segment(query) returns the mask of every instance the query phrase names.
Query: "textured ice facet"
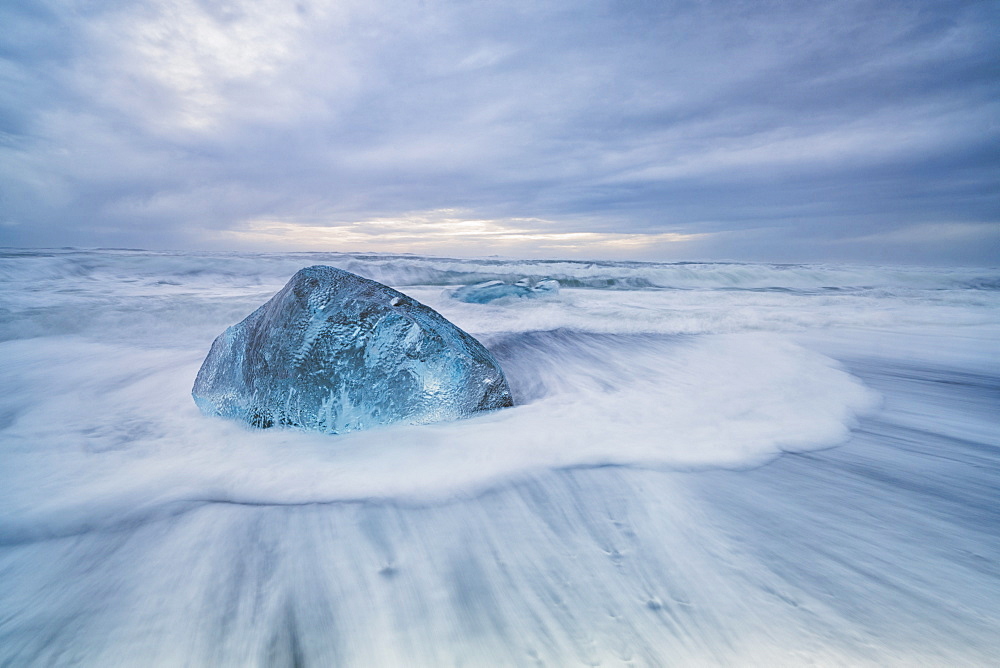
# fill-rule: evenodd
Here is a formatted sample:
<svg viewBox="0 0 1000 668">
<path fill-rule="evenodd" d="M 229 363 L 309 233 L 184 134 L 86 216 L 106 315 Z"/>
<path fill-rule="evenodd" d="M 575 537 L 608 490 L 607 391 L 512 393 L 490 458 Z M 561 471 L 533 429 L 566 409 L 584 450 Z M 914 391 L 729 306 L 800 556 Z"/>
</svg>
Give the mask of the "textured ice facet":
<svg viewBox="0 0 1000 668">
<path fill-rule="evenodd" d="M 496 360 L 477 340 L 428 307 L 387 286 L 332 267 L 314 266 L 299 270 L 276 295 L 241 322 L 228 328 L 213 344 L 196 378 L 192 396 L 203 413 L 237 419 L 257 427 L 284 425 L 331 433 L 359 430 L 399 422 L 414 424 L 456 419 L 476 413 L 513 405 L 507 382 Z"/>
<path fill-rule="evenodd" d="M 533 298 L 543 294 L 554 294 L 559 292 L 559 282 L 553 279 L 545 279 L 534 285 L 527 279 L 522 279 L 513 284 L 505 283 L 499 280 L 495 280 L 461 287 L 451 292 L 450 296 L 462 302 L 483 304 L 499 299 L 508 297 L 525 298 Z"/>
</svg>

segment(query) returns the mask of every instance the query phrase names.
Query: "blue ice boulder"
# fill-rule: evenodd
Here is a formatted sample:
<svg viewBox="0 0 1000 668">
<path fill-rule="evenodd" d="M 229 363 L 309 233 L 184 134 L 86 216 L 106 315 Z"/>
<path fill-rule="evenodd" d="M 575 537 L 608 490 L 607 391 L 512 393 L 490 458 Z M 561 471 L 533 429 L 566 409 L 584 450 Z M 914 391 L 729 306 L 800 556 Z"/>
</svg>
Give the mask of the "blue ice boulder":
<svg viewBox="0 0 1000 668">
<path fill-rule="evenodd" d="M 494 280 L 458 288 L 450 292 L 450 296 L 462 302 L 484 304 L 499 299 L 511 297 L 518 298 L 533 298 L 545 294 L 556 294 L 559 290 L 559 282 L 553 279 L 545 279 L 533 285 L 528 279 L 522 279 L 512 284 L 498 280 Z"/>
<path fill-rule="evenodd" d="M 499 364 L 477 340 L 428 307 L 387 286 L 332 267 L 314 266 L 299 270 L 277 294 L 241 322 L 230 327 L 215 340 L 199 372 L 192 393 L 203 413 L 235 419 L 260 428 L 282 425 L 329 433 L 339 433 L 395 423 L 421 424 L 456 419 L 512 405 L 511 393 Z"/>
</svg>

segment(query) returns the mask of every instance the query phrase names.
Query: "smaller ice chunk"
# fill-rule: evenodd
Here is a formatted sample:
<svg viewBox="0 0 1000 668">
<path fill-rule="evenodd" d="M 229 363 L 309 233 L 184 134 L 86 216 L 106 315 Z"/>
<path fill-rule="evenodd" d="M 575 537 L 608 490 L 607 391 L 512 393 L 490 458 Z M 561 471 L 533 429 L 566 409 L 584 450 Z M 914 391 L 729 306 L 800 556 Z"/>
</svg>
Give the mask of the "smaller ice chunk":
<svg viewBox="0 0 1000 668">
<path fill-rule="evenodd" d="M 557 294 L 560 286 L 558 281 L 554 279 L 544 279 L 533 284 L 530 279 L 523 278 L 514 283 L 506 283 L 500 280 L 494 280 L 458 288 L 448 293 L 453 298 L 463 302 L 470 303 L 484 304 L 501 298 L 533 298 L 545 294 Z"/>
<path fill-rule="evenodd" d="M 203 413 L 231 418 L 262 428 L 283 424 L 332 434 L 400 422 L 414 424 L 456 419 L 513 405 L 505 376 L 494 358 L 478 341 L 430 308 L 380 283 L 332 267 L 314 266 L 298 271 L 283 289 L 243 321 L 232 326 L 216 339 L 198 374 L 192 394 Z"/>
</svg>

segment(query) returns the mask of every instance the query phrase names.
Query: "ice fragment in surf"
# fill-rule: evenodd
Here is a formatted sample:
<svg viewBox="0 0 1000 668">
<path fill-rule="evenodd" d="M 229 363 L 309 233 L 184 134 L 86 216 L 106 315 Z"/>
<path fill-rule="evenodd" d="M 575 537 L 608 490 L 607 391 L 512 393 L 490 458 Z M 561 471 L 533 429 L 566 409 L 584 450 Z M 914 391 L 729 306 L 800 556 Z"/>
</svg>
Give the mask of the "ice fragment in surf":
<svg viewBox="0 0 1000 668">
<path fill-rule="evenodd" d="M 329 266 L 314 266 L 299 270 L 275 296 L 238 324 L 230 327 L 216 339 L 198 374 L 192 394 L 203 413 L 237 419 L 258 427 L 289 425 L 331 434 L 400 422 L 413 424 L 455 419 L 513 404 L 507 382 L 495 358 L 475 339 L 430 308 L 380 283 Z"/>
<path fill-rule="evenodd" d="M 525 298 L 533 298 L 543 294 L 554 294 L 559 292 L 559 282 L 553 279 L 545 279 L 533 285 L 526 279 L 522 279 L 513 284 L 505 283 L 499 280 L 495 280 L 461 287 L 451 292 L 450 296 L 463 302 L 484 304 L 499 299 L 508 297 Z"/>
</svg>

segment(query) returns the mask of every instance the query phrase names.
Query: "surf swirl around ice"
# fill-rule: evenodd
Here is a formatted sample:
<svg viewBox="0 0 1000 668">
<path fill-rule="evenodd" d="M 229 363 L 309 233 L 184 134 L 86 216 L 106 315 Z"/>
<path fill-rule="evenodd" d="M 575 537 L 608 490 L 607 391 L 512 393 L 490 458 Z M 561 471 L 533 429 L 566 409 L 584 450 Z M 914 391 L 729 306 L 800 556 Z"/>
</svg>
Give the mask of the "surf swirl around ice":
<svg viewBox="0 0 1000 668">
<path fill-rule="evenodd" d="M 0 412 L 0 427 L 7 465 L 0 475 L 5 514 L 0 520 L 0 537 L 16 541 L 38 532 L 56 534 L 208 501 L 278 505 L 384 499 L 424 503 L 465 495 L 552 469 L 605 466 L 677 469 L 756 466 L 784 452 L 833 446 L 845 439 L 856 417 L 873 407 L 878 397 L 831 359 L 797 344 L 788 334 L 829 321 L 872 318 L 864 309 L 822 295 L 704 290 L 593 290 L 568 287 L 552 298 L 467 305 L 442 295 L 437 285 L 402 288 L 480 340 L 502 365 L 514 398 L 514 408 L 457 422 L 418 426 L 396 426 L 332 437 L 281 429 L 258 432 L 197 412 L 188 391 L 213 336 L 272 294 L 270 271 L 301 262 L 298 255 L 189 255 L 129 252 L 13 253 L 4 259 L 3 373 L 9 388 Z M 382 256 L 344 256 L 342 265 L 382 266 Z M 487 261 L 451 262 L 464 277 L 481 270 Z M 492 266 L 523 274 L 526 264 L 489 261 Z M 783 272 L 749 265 L 730 267 L 730 272 Z M 444 262 L 433 258 L 407 258 L 402 267 Z M 919 307 L 893 316 L 922 321 Z M 626 266 L 602 265 L 601 272 L 626 271 Z M 643 266 L 629 270 L 639 277 L 650 268 Z M 255 273 L 250 266 L 274 264 Z M 34 289 L 23 276 L 35 275 Z"/>
<path fill-rule="evenodd" d="M 505 335 L 489 342 L 508 374 L 518 405 L 505 411 L 449 424 L 397 427 L 332 437 L 285 430 L 249 431 L 231 422 L 201 416 L 189 402 L 185 389 L 199 361 L 193 353 L 128 351 L 95 343 L 59 340 L 38 348 L 39 341 L 7 343 L 8 353 L 20 360 L 19 387 L 62 387 L 23 411 L 4 432 L 16 465 L 7 470 L 8 514 L 3 532 L 10 538 L 30 530 L 73 531 L 73 526 L 161 511 L 171 505 L 209 501 L 279 505 L 387 498 L 432 501 L 473 493 L 505 480 L 528 476 L 547 469 L 615 465 L 674 469 L 753 466 L 785 451 L 831 446 L 845 439 L 856 415 L 873 406 L 873 393 L 827 358 L 768 334 L 698 338 L 628 337 L 617 342 L 606 336 L 559 331 Z M 105 368 L 110 356 L 118 359 L 118 370 Z M 60 412 L 63 418 L 55 423 L 48 416 Z"/>
</svg>

